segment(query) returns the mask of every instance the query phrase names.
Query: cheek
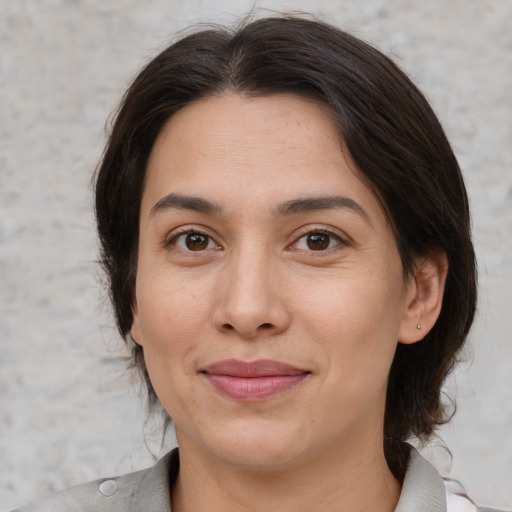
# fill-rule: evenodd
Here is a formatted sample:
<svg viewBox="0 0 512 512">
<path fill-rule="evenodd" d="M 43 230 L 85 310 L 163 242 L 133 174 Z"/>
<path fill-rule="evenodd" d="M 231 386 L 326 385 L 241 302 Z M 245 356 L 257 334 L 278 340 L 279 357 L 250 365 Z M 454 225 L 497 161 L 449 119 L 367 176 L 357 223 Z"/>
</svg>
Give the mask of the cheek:
<svg viewBox="0 0 512 512">
<path fill-rule="evenodd" d="M 176 421 L 188 416 L 182 412 L 197 407 L 195 394 L 191 390 L 191 376 L 195 376 L 195 363 L 200 346 L 199 340 L 204 338 L 203 334 L 207 324 L 208 306 L 204 296 L 195 292 L 193 287 L 184 285 L 168 279 L 155 279 L 140 284 L 137 291 L 137 298 L 141 330 L 143 338 L 144 357 L 150 378 L 159 400 L 170 416 Z"/>
<path fill-rule="evenodd" d="M 158 364 L 174 365 L 178 366 L 192 349 L 194 342 L 204 329 L 208 318 L 208 302 L 204 293 L 197 293 L 192 283 L 186 285 L 173 279 L 158 278 L 142 281 L 137 289 L 137 300 L 140 326 L 143 338 L 144 350 L 146 359 L 150 359 L 154 355 L 158 356 Z M 168 355 L 172 357 L 160 357 Z"/>
<path fill-rule="evenodd" d="M 368 372 L 374 371 L 386 376 L 396 347 L 400 322 L 400 306 L 401 288 L 391 280 L 380 281 L 373 274 L 359 275 L 357 279 L 351 279 L 335 281 L 314 294 L 309 293 L 299 300 L 301 311 L 296 317 L 302 320 L 311 337 L 325 354 L 330 365 L 334 365 L 346 375 L 360 373 L 362 378 Z"/>
</svg>

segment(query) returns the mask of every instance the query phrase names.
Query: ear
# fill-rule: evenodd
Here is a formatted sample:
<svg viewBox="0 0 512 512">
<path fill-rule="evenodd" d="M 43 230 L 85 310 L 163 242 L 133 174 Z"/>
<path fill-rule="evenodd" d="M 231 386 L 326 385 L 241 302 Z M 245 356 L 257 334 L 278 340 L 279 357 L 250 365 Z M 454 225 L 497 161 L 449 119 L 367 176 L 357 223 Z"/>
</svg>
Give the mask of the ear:
<svg viewBox="0 0 512 512">
<path fill-rule="evenodd" d="M 423 256 L 415 258 L 415 271 L 406 284 L 404 310 L 403 317 L 400 325 L 398 341 L 405 344 L 412 344 L 424 338 L 432 328 L 437 320 L 441 311 L 443 297 L 448 269 L 448 259 L 443 249 L 436 249 Z"/>
<path fill-rule="evenodd" d="M 133 299 L 132 312 L 133 316 L 132 325 L 130 332 L 131 337 L 133 341 L 137 344 L 141 346 L 143 345 L 142 340 L 142 334 L 140 326 L 140 322 L 139 318 L 138 307 L 136 298 Z"/>
</svg>

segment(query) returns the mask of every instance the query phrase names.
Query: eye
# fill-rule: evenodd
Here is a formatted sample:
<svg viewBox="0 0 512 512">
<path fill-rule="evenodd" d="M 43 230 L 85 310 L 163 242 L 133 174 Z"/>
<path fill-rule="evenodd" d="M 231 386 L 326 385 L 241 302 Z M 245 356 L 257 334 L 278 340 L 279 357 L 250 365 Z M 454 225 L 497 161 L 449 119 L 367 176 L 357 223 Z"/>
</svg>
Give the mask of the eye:
<svg viewBox="0 0 512 512">
<path fill-rule="evenodd" d="M 190 232 L 181 233 L 172 238 L 169 244 L 185 251 L 199 252 L 211 249 L 220 249 L 219 245 L 209 236 L 205 234 L 197 232 Z"/>
<path fill-rule="evenodd" d="M 311 251 L 324 251 L 337 246 L 343 242 L 340 237 L 332 233 L 325 231 L 312 231 L 300 237 L 294 245 L 296 249 Z"/>
</svg>

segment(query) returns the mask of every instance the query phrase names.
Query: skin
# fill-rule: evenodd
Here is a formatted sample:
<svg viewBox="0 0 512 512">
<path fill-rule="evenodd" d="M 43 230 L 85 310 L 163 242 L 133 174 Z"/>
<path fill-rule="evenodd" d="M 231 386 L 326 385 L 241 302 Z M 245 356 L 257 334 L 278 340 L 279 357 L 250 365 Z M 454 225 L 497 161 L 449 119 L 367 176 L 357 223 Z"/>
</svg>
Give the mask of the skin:
<svg viewBox="0 0 512 512">
<path fill-rule="evenodd" d="M 434 324 L 440 310 L 446 270 L 446 257 L 437 253 L 417 261 L 417 273 L 404 280 L 401 262 L 390 226 L 375 195 L 361 182 L 341 145 L 327 107 L 315 101 L 290 94 L 254 98 L 228 93 L 194 102 L 175 114 L 162 129 L 150 156 L 141 207 L 140 236 L 132 336 L 143 348 L 148 371 L 159 399 L 174 421 L 180 450 L 181 469 L 172 494 L 172 511 L 395 510 L 401 487 L 389 471 L 383 453 L 383 424 L 387 378 L 397 343 L 412 343 L 422 338 Z M 286 363 L 309 372 L 297 385 L 266 399 L 253 401 L 236 400 L 219 393 L 202 372 L 206 365 L 232 358 L 244 361 L 268 359 Z M 309 202 L 298 207 L 297 199 L 343 197 L 342 201 Z M 308 234 L 320 235 L 315 246 Z"/>
</svg>

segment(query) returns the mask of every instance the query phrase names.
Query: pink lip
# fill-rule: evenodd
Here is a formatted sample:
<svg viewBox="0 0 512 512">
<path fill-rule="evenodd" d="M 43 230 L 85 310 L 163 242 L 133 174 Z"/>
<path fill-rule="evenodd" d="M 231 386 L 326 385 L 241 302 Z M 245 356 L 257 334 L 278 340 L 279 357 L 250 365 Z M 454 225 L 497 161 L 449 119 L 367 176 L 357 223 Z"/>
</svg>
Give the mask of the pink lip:
<svg viewBox="0 0 512 512">
<path fill-rule="evenodd" d="M 219 392 L 233 399 L 250 402 L 264 400 L 294 387 L 311 372 L 281 362 L 270 360 L 260 360 L 247 362 L 231 359 L 216 362 L 204 368 L 202 372 L 213 387 Z"/>
</svg>

